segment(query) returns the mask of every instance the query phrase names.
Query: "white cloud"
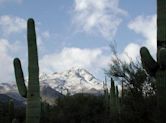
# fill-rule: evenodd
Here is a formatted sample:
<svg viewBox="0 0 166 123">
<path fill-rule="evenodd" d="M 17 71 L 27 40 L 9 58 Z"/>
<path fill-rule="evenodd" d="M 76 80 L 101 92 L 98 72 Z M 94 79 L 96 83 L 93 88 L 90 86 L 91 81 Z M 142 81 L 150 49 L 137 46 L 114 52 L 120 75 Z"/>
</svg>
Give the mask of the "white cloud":
<svg viewBox="0 0 166 123">
<path fill-rule="evenodd" d="M 15 2 L 20 4 L 22 1 L 23 0 L 0 0 L 0 6 L 2 4 L 11 2 Z"/>
<path fill-rule="evenodd" d="M 110 62 L 110 57 L 107 57 L 109 56 L 103 54 L 103 50 L 99 48 L 93 49 L 84 49 L 76 48 L 72 47 L 74 48 L 65 48 L 59 53 L 57 53 L 46 55 L 40 60 L 40 64 L 41 72 L 49 72 L 62 71 L 68 69 L 69 69 L 72 67 L 80 67 L 87 68 L 87 69 L 92 71 L 95 73 L 99 72 L 104 66 L 108 65 L 109 60 Z"/>
<path fill-rule="evenodd" d="M 122 54 L 121 55 L 122 60 L 125 60 L 126 62 L 130 62 L 130 60 L 134 60 L 135 61 L 137 57 L 138 56 L 139 56 L 140 45 L 133 43 L 131 43 L 127 45 L 124 50 Z"/>
<path fill-rule="evenodd" d="M 13 16 L 3 15 L 5 16 L 0 16 L 0 28 L 3 33 L 3 35 L 8 35 L 12 33 L 21 32 L 26 29 L 26 20 L 23 20 L 25 19 L 19 17 Z"/>
<path fill-rule="evenodd" d="M 98 33 L 107 39 L 110 39 L 114 37 L 118 27 L 122 20 L 121 16 L 126 14 L 127 13 L 123 10 L 119 8 L 119 0 L 75 0 L 74 11 L 74 15 L 73 22 L 78 28 L 78 29 L 87 33 Z"/>
<path fill-rule="evenodd" d="M 141 34 L 144 38 L 145 39 L 143 43 L 142 41 L 142 45 L 146 45 L 147 47 L 153 51 L 156 49 L 156 43 L 157 45 L 156 39 L 157 39 L 156 35 L 157 37 L 156 33 L 157 35 L 156 31 L 157 33 L 156 19 L 156 15 L 152 16 L 148 16 L 144 17 L 145 16 L 139 16 L 134 19 L 134 20 L 129 23 L 128 27 L 132 30 L 136 32 L 137 34 Z"/>
<path fill-rule="evenodd" d="M 42 34 L 43 37 L 46 38 L 50 38 L 50 32 L 48 31 L 44 31 Z"/>
<path fill-rule="evenodd" d="M 132 30 L 137 34 L 141 35 L 143 38 L 143 40 L 141 40 L 140 44 L 136 43 L 132 42 L 134 43 L 129 43 L 126 47 L 121 55 L 124 56 L 125 53 L 127 53 L 129 57 L 133 59 L 133 60 L 137 59 L 135 58 L 140 56 L 139 52 L 141 47 L 141 46 L 145 46 L 149 49 L 151 54 L 153 55 L 151 56 L 156 56 L 156 43 L 157 45 L 156 38 L 157 40 L 156 34 L 157 30 L 156 21 L 156 15 L 152 15 L 154 16 L 139 16 L 137 17 L 129 23 L 128 27 Z M 126 60 L 130 60 L 126 57 L 122 57 Z"/>
<path fill-rule="evenodd" d="M 10 42 L 9 44 L 8 40 L 4 39 L 0 39 L 0 82 L 3 82 L 11 80 L 13 72 L 12 65 L 12 58 L 9 54 Z"/>
</svg>

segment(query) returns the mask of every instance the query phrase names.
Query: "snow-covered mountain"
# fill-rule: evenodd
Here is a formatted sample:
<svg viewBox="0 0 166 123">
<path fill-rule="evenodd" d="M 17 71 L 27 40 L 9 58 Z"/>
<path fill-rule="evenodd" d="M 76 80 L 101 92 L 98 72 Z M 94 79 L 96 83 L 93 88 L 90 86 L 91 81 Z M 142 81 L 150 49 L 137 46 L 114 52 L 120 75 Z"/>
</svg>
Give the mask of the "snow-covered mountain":
<svg viewBox="0 0 166 123">
<path fill-rule="evenodd" d="M 56 72 L 52 74 L 48 74 L 42 73 L 39 78 L 40 78 L 41 95 L 44 100 L 50 100 L 54 101 L 54 98 L 56 98 L 63 95 L 64 94 L 70 93 L 71 94 L 82 93 L 101 94 L 103 91 L 103 86 L 101 81 L 97 79 L 90 73 L 85 69 L 81 68 L 72 68 L 63 72 L 58 73 Z M 19 97 L 19 96 L 15 82 L 11 82 L 13 83 L 0 83 L 0 93 L 2 94 L 6 94 L 11 97 L 17 99 L 21 100 L 23 98 Z"/>
<path fill-rule="evenodd" d="M 49 75 L 45 74 L 40 75 L 40 78 L 41 86 L 43 85 L 47 85 L 56 90 L 64 94 L 68 93 L 69 92 L 70 94 L 81 93 L 99 93 L 103 90 L 103 86 L 101 81 L 97 79 L 90 73 L 85 69 L 79 68 L 75 68 L 75 67 L 60 73 L 55 72 L 55 73 Z"/>
</svg>

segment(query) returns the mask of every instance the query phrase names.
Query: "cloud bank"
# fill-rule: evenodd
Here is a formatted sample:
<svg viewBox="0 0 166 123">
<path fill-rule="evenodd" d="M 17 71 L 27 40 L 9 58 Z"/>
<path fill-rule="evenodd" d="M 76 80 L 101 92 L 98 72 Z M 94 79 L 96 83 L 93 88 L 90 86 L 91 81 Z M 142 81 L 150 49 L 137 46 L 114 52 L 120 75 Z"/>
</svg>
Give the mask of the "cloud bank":
<svg viewBox="0 0 166 123">
<path fill-rule="evenodd" d="M 46 55 L 40 60 L 40 64 L 41 72 L 49 72 L 62 71 L 68 69 L 69 69 L 72 67 L 80 67 L 85 68 L 94 72 L 96 71 L 96 73 L 102 70 L 102 68 L 108 64 L 108 61 L 110 61 L 110 57 L 107 57 L 109 56 L 103 54 L 104 52 L 105 51 L 101 48 L 91 49 L 86 48 L 84 49 L 72 47 L 69 48 L 65 47 L 67 48 L 63 48 L 59 53 L 55 53 Z"/>
<path fill-rule="evenodd" d="M 121 55 L 124 60 L 129 62 L 128 56 L 129 57 L 133 59 L 133 60 L 137 60 L 135 59 L 140 56 L 140 52 L 139 54 L 140 49 L 142 46 L 146 46 L 149 50 L 152 55 L 155 59 L 156 53 L 156 47 L 157 43 L 156 41 L 157 37 L 156 32 L 157 32 L 156 19 L 156 15 L 151 15 L 153 16 L 139 16 L 134 19 L 128 24 L 128 28 L 133 31 L 137 34 L 141 36 L 144 39 L 139 40 L 139 43 L 135 43 L 138 39 L 128 44 L 125 48 L 122 54 Z M 126 55 L 127 53 L 127 57 Z"/>
<path fill-rule="evenodd" d="M 22 1 L 23 0 L 0 0 L 0 5 L 7 3 L 8 3 L 12 2 L 13 4 L 13 2 L 16 3 L 20 4 Z"/>
<path fill-rule="evenodd" d="M 74 12 L 73 23 L 76 25 L 77 29 L 77 30 L 92 34 L 98 34 L 102 36 L 106 39 L 108 40 L 113 38 L 115 35 L 118 28 L 118 27 L 122 21 L 122 16 L 126 15 L 126 11 L 125 11 L 120 8 L 119 7 L 119 0 L 75 0 L 74 8 Z"/>
<path fill-rule="evenodd" d="M 0 16 L 0 30 L 2 31 L 3 35 L 7 36 L 13 33 L 16 33 L 21 32 L 26 29 L 26 21 L 22 18 L 14 16 L 4 15 L 5 16 Z"/>
</svg>

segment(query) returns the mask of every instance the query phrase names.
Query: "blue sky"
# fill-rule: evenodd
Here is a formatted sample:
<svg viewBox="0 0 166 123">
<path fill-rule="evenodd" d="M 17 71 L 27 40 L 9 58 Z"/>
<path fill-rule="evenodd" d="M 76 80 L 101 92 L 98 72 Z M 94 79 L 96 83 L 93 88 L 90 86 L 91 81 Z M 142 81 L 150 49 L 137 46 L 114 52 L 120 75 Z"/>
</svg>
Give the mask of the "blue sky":
<svg viewBox="0 0 166 123">
<path fill-rule="evenodd" d="M 15 81 L 12 62 L 14 57 L 18 57 L 22 60 L 25 77 L 27 74 L 27 59 L 26 24 L 27 19 L 30 17 L 35 18 L 39 53 L 40 72 L 49 73 L 58 72 L 75 67 L 82 67 L 87 69 L 99 79 L 103 79 L 104 73 L 102 69 L 107 67 L 111 60 L 111 54 L 109 47 L 110 42 L 116 41 L 119 56 L 124 60 L 128 61 L 126 54 L 134 60 L 137 57 L 139 57 L 139 50 L 141 46 L 147 46 L 155 57 L 156 31 L 156 0 L 49 0 L 49 2 L 45 0 L 0 0 L 0 81 L 3 82 Z"/>
</svg>

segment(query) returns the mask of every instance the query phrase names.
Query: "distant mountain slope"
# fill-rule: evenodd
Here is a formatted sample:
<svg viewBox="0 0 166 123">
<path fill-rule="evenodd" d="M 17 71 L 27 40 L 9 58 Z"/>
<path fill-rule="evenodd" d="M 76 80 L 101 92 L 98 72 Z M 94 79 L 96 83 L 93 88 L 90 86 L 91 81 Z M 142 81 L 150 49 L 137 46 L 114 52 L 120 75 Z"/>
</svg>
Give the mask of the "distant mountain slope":
<svg viewBox="0 0 166 123">
<path fill-rule="evenodd" d="M 16 107 L 17 108 L 18 107 L 22 107 L 20 106 L 24 107 L 25 103 L 24 105 L 24 100 L 20 101 L 9 96 L 5 94 L 0 94 L 0 101 L 1 103 L 8 104 L 8 103 L 10 100 L 11 98 L 13 100 L 15 108 Z"/>
<path fill-rule="evenodd" d="M 50 74 L 41 74 L 39 78 L 40 78 L 41 95 L 43 100 L 53 104 L 56 98 L 63 96 L 63 94 L 67 94 L 68 93 L 70 94 L 83 93 L 98 94 L 96 95 L 103 93 L 103 86 L 101 81 L 97 79 L 90 73 L 86 70 L 82 68 L 72 68 L 70 69 L 60 73 L 54 72 L 56 73 Z M 16 85 L 13 81 L 12 83 L 0 83 L 0 94 L 4 94 L 8 96 L 8 97 L 12 97 L 12 98 L 22 102 L 26 100 L 20 96 L 17 89 Z M 0 99 L 1 101 L 1 97 Z"/>
</svg>

